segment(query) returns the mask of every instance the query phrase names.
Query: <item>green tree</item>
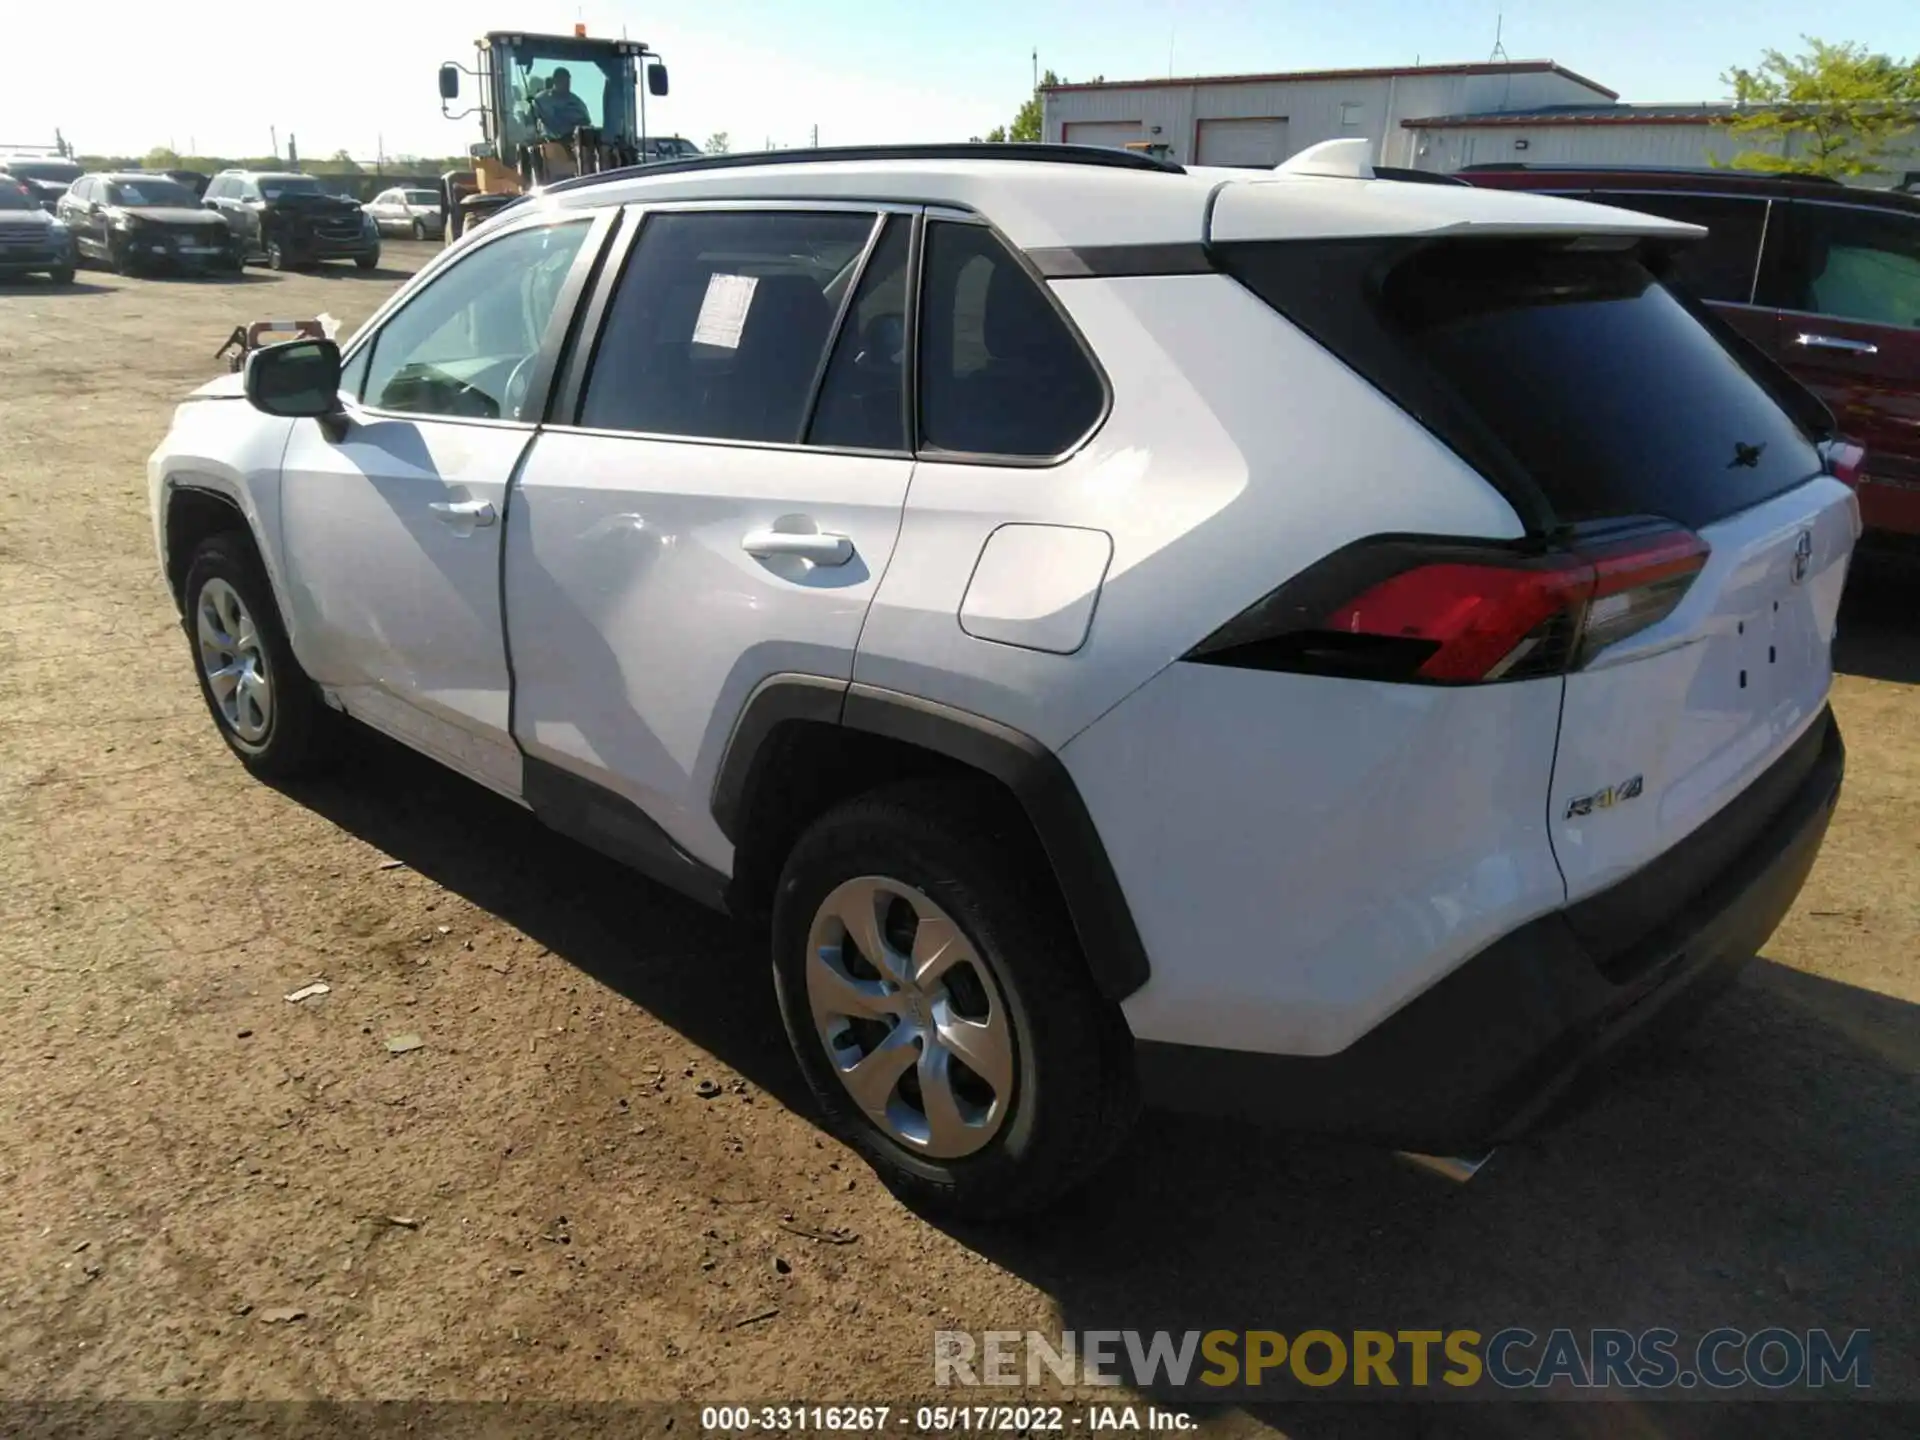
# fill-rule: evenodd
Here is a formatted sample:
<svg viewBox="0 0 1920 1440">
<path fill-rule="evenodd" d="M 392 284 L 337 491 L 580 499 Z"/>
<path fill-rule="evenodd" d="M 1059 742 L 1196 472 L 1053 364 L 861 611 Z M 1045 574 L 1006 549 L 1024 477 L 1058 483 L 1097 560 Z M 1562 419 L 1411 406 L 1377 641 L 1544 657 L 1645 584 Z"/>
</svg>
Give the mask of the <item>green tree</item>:
<svg viewBox="0 0 1920 1440">
<path fill-rule="evenodd" d="M 168 147 L 156 146 L 147 153 L 142 163 L 142 168 L 153 170 L 165 170 L 182 168 L 181 159 L 176 151 Z"/>
<path fill-rule="evenodd" d="M 1044 72 L 1039 86 L 1020 107 L 1009 125 L 995 127 L 984 135 L 971 137 L 974 143 L 1040 142 L 1043 138 L 1043 107 L 1041 91 L 1049 87 L 1072 83 L 1049 69 Z M 1095 76 L 1089 83 L 1101 83 L 1105 76 Z"/>
<path fill-rule="evenodd" d="M 710 134 L 702 148 L 705 153 L 712 154 L 725 154 L 730 153 L 730 137 L 729 132 L 720 131 Z"/>
<path fill-rule="evenodd" d="M 1777 140 L 1782 153 L 1760 150 L 1742 151 L 1733 160 L 1735 167 L 1775 172 L 1806 173 L 1842 179 L 1883 173 L 1880 162 L 1890 147 L 1920 124 L 1920 58 L 1902 61 L 1851 42 L 1834 44 L 1803 35 L 1806 51 L 1792 56 L 1768 49 L 1755 69 L 1735 67 L 1721 77 L 1743 112 L 1729 122 L 1732 132 Z"/>
</svg>

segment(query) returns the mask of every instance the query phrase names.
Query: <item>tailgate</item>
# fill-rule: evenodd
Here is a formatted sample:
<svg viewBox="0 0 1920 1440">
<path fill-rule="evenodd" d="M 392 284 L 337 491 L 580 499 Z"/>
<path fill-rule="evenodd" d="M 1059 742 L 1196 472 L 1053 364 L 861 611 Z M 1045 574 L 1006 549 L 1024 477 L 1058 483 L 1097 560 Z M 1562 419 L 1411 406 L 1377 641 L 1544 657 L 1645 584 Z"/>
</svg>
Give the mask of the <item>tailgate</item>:
<svg viewBox="0 0 1920 1440">
<path fill-rule="evenodd" d="M 1824 477 L 1697 530 L 1712 552 L 1679 606 L 1666 620 L 1612 647 L 1567 678 L 1549 818 L 1554 849 L 1573 902 L 1593 894 L 1653 861 L 1725 807 L 1776 761 L 1823 711 L 1831 679 L 1831 642 L 1855 531 L 1852 494 L 1838 480 Z"/>
</svg>

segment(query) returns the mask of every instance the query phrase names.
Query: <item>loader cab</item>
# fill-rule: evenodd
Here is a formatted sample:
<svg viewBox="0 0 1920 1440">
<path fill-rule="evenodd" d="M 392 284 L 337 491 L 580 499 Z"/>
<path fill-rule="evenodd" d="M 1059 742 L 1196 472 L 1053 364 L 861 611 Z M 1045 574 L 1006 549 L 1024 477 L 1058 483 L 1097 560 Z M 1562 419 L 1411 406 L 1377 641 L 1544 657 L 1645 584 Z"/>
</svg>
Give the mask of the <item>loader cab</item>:
<svg viewBox="0 0 1920 1440">
<path fill-rule="evenodd" d="M 518 173 L 522 189 L 577 174 L 639 162 L 644 150 L 645 101 L 636 88 L 641 62 L 646 61 L 647 94 L 667 94 L 667 71 L 655 53 L 638 41 L 491 31 L 477 42 L 475 68 L 444 64 L 439 75 L 444 114 L 454 114 L 447 104 L 459 95 L 462 71 L 477 81 L 478 98 L 472 110 L 480 115 L 483 141 L 471 150 L 477 160 L 489 160 Z"/>
</svg>

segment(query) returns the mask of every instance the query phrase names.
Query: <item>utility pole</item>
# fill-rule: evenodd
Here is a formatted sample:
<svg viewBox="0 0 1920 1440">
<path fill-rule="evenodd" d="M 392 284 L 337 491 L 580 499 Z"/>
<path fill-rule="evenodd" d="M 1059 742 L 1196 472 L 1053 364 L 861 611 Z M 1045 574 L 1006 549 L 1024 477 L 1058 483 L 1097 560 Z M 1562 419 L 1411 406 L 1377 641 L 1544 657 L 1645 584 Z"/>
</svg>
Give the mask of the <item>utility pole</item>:
<svg viewBox="0 0 1920 1440">
<path fill-rule="evenodd" d="M 1037 46 L 1032 51 L 1031 57 L 1032 73 L 1032 89 L 1037 92 L 1038 88 L 1038 79 Z"/>
<path fill-rule="evenodd" d="M 277 128 L 270 125 L 271 152 L 274 160 L 277 164 L 279 158 L 279 154 L 277 136 Z"/>
<path fill-rule="evenodd" d="M 817 149 L 819 145 L 819 129 L 817 123 L 812 126 L 811 133 L 811 148 Z"/>
</svg>

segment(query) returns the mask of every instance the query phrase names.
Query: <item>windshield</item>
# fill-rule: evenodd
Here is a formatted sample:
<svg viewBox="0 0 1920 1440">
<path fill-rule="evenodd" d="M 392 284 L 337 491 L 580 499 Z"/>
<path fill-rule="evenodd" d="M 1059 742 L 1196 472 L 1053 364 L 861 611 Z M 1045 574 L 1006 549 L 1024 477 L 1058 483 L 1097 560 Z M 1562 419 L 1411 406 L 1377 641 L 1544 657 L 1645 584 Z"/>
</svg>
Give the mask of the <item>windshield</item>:
<svg viewBox="0 0 1920 1440">
<path fill-rule="evenodd" d="M 501 45 L 497 52 L 506 91 L 507 139 L 510 146 L 566 137 L 582 126 L 599 129 L 606 138 L 629 138 L 634 134 L 632 58 L 608 53 L 604 45 L 570 46 L 563 41 L 529 42 L 515 51 Z"/>
<path fill-rule="evenodd" d="M 0 211 L 38 210 L 38 206 L 31 194 L 23 187 L 0 178 Z"/>
<path fill-rule="evenodd" d="M 160 206 L 198 208 L 199 202 L 191 190 L 168 178 L 142 178 L 138 180 L 113 181 L 110 186 L 110 203 L 123 206 Z"/>
<path fill-rule="evenodd" d="M 287 195 L 319 195 L 324 193 L 317 179 L 306 175 L 260 177 L 258 181 L 259 190 L 265 199 L 274 200 Z"/>
<path fill-rule="evenodd" d="M 8 162 L 7 170 L 18 178 L 40 181 L 69 184 L 83 173 L 79 165 L 64 161 L 16 161 Z"/>
</svg>

